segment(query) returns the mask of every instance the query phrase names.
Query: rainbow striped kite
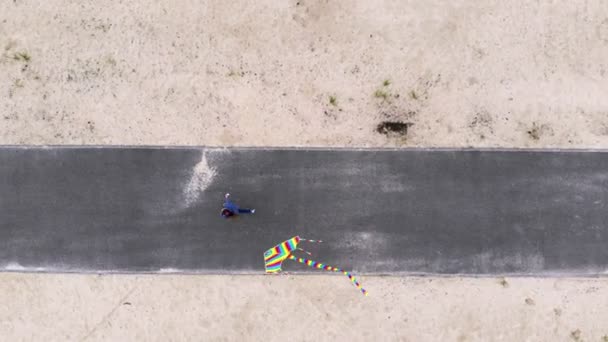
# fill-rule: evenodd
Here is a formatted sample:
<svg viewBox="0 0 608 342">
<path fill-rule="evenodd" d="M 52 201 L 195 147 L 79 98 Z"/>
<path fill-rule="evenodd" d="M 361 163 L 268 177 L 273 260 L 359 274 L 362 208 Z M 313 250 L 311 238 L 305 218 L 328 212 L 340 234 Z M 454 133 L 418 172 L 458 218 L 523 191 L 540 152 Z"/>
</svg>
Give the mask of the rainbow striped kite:
<svg viewBox="0 0 608 342">
<path fill-rule="evenodd" d="M 323 242 L 319 240 L 313 240 L 303 239 L 298 236 L 296 236 L 279 244 L 269 249 L 264 253 L 264 257 L 266 273 L 276 273 L 280 272 L 283 261 L 288 260 L 294 260 L 313 268 L 322 269 L 335 272 L 340 272 L 347 276 L 350 280 L 364 295 L 368 295 L 367 291 L 363 289 L 354 276 L 347 271 L 311 260 L 297 257 L 292 254 L 293 251 L 298 250 L 302 251 L 310 255 L 311 254 L 297 247 L 300 241 L 317 242 Z"/>
</svg>

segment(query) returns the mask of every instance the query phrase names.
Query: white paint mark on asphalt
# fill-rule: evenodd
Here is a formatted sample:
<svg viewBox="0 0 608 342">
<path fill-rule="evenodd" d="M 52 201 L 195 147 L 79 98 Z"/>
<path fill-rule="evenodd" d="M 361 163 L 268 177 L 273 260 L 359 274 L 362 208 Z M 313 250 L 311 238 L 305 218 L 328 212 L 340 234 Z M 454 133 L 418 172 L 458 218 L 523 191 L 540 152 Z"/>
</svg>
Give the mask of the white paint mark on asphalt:
<svg viewBox="0 0 608 342">
<path fill-rule="evenodd" d="M 46 269 L 42 267 L 25 267 L 15 262 L 10 262 L 2 266 L 0 266 L 0 270 L 5 271 L 9 271 L 28 272 L 42 272 L 46 271 Z"/>
<path fill-rule="evenodd" d="M 215 168 L 209 165 L 206 154 L 203 152 L 200 162 L 195 165 L 192 171 L 189 181 L 184 189 L 184 198 L 186 207 L 190 207 L 194 203 L 199 200 L 200 196 L 212 183 L 217 173 Z"/>
</svg>

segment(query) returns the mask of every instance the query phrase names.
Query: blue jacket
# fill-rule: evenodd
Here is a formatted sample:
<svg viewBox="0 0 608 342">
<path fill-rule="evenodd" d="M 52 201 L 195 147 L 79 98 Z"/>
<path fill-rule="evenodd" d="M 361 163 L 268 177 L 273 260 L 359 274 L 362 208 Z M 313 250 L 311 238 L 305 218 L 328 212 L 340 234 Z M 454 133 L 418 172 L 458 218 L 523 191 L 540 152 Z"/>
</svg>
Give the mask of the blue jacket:
<svg viewBox="0 0 608 342">
<path fill-rule="evenodd" d="M 239 213 L 239 207 L 234 203 L 228 199 L 226 199 L 223 205 L 223 208 L 230 210 L 234 215 L 238 215 Z"/>
</svg>

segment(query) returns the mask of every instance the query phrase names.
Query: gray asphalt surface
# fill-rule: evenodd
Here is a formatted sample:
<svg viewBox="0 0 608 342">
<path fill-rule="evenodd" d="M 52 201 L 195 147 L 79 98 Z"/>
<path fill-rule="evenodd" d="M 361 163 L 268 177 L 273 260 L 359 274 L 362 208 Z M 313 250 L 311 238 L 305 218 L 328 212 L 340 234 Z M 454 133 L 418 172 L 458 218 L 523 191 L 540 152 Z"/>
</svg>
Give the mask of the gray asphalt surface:
<svg viewBox="0 0 608 342">
<path fill-rule="evenodd" d="M 430 273 L 441 274 L 472 274 L 599 275 L 608 271 L 608 214 L 606 210 L 608 177 L 608 152 L 368 150 L 311 150 L 156 148 L 38 148 L 0 147 L 0 265 L 1 269 L 67 272 L 146 272 L 263 273 L 263 251 L 293 236 L 324 240 L 324 244 L 301 244 L 314 254 L 311 259 L 358 272 L 372 274 Z M 215 174 L 205 190 L 193 196 L 184 192 L 203 153 Z M 238 205 L 257 208 L 256 214 L 225 221 L 219 214 L 225 192 L 231 192 Z M 321 272 L 286 260 L 283 270 Z"/>
</svg>

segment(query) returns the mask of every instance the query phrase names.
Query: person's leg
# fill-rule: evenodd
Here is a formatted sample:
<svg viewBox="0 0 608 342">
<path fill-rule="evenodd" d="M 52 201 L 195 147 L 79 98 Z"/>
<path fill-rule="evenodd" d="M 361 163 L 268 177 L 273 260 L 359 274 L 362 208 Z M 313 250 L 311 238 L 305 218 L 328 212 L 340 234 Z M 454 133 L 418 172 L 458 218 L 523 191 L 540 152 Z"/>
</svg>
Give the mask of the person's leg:
<svg viewBox="0 0 608 342">
<path fill-rule="evenodd" d="M 239 208 L 238 211 L 240 213 L 246 213 L 251 214 L 255 213 L 255 209 Z"/>
</svg>

